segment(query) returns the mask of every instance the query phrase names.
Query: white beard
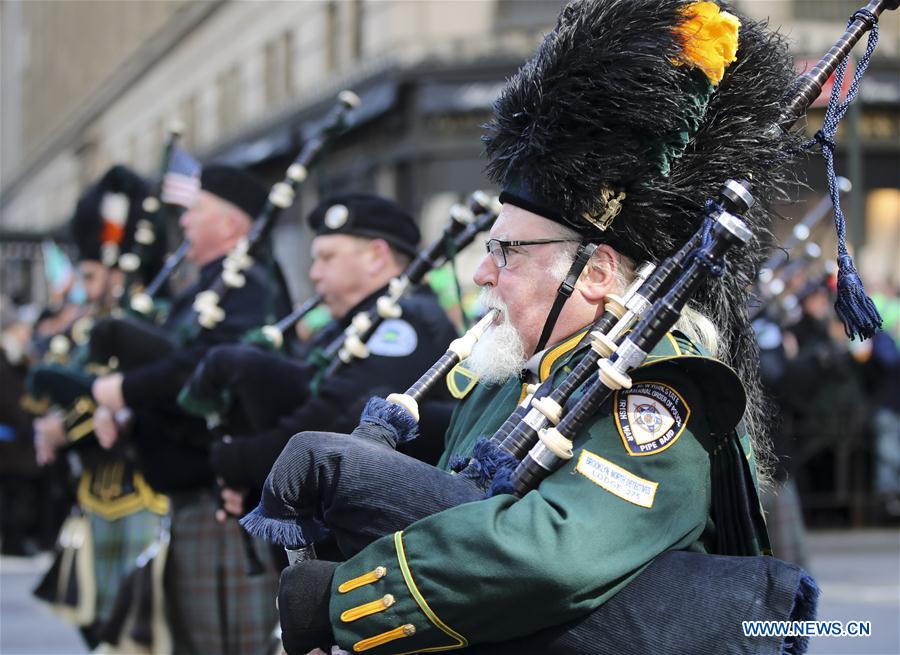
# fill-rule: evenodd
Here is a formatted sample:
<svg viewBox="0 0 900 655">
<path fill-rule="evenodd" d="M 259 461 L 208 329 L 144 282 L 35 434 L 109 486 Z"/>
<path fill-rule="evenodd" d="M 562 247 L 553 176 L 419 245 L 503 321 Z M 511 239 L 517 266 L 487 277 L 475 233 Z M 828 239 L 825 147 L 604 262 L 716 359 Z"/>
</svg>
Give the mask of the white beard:
<svg viewBox="0 0 900 655">
<path fill-rule="evenodd" d="M 486 309 L 499 309 L 504 319 L 502 323 L 491 326 L 473 348 L 471 354 L 465 361 L 464 366 L 480 377 L 480 381 L 490 384 L 501 384 L 520 373 L 526 362 L 523 340 L 514 326 L 510 323 L 506 306 L 496 295 L 491 287 L 482 288 L 480 303 Z"/>
</svg>

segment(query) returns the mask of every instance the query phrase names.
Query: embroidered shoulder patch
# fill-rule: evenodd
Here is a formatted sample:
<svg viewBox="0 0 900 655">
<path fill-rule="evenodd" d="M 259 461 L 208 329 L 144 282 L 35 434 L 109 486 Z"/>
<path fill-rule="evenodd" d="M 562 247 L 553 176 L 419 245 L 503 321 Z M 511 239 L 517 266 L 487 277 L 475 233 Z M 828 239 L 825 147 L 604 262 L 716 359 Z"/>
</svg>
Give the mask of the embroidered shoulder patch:
<svg viewBox="0 0 900 655">
<path fill-rule="evenodd" d="M 673 445 L 685 429 L 690 414 L 690 410 L 683 398 L 670 386 L 656 382 L 644 382 L 633 385 L 629 390 L 616 392 L 615 403 L 615 418 L 617 429 L 630 456 L 644 456 L 663 451 Z"/>
<path fill-rule="evenodd" d="M 636 505 L 647 508 L 652 507 L 659 483 L 647 480 L 634 474 L 606 459 L 586 450 L 582 450 L 576 465 L 576 471 L 599 486 L 620 498 Z"/>
<path fill-rule="evenodd" d="M 449 392 L 455 399 L 461 399 L 468 395 L 476 385 L 478 377 L 460 363 L 455 366 L 446 376 L 446 381 Z"/>
<path fill-rule="evenodd" d="M 374 355 L 390 357 L 404 357 L 413 353 L 417 346 L 418 341 L 416 331 L 408 322 L 401 319 L 387 319 L 380 325 L 367 343 L 370 353 Z"/>
</svg>

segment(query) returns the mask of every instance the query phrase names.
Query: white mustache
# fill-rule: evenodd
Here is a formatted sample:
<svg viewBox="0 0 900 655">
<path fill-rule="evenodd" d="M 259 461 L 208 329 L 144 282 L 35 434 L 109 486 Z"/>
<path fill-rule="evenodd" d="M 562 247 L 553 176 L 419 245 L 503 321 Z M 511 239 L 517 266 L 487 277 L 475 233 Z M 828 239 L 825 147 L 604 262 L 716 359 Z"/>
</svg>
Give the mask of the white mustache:
<svg viewBox="0 0 900 655">
<path fill-rule="evenodd" d="M 486 286 L 481 288 L 479 299 L 480 305 L 486 310 L 496 309 L 500 314 L 499 319 L 505 320 L 508 316 L 508 308 L 506 304 L 499 296 L 494 287 Z"/>
<path fill-rule="evenodd" d="M 502 383 L 516 375 L 524 367 L 525 359 L 521 337 L 509 320 L 498 320 L 486 332 L 474 347 L 466 365 L 486 383 Z M 504 319 L 507 317 L 507 306 L 497 295 L 492 287 L 483 287 L 480 302 L 485 309 L 494 309 L 499 311 Z"/>
</svg>

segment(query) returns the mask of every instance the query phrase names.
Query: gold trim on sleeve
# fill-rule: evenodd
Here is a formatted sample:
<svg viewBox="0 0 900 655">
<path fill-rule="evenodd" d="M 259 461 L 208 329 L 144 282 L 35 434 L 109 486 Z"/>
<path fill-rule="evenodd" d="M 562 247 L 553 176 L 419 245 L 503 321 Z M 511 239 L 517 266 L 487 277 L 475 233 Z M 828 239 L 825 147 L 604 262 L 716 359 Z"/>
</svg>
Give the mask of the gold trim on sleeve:
<svg viewBox="0 0 900 655">
<path fill-rule="evenodd" d="M 353 646 L 354 652 L 362 652 L 395 640 L 414 635 L 416 631 L 415 626 L 411 624 L 406 624 L 392 630 L 356 642 Z"/>
<path fill-rule="evenodd" d="M 366 585 L 376 582 L 387 575 L 387 569 L 383 566 L 377 566 L 374 570 L 340 584 L 337 590 L 341 593 L 345 593 Z"/>
<path fill-rule="evenodd" d="M 341 613 L 340 618 L 342 622 L 349 623 L 370 615 L 385 611 L 395 603 L 395 598 L 390 594 L 386 594 L 381 598 L 347 610 Z"/>
</svg>

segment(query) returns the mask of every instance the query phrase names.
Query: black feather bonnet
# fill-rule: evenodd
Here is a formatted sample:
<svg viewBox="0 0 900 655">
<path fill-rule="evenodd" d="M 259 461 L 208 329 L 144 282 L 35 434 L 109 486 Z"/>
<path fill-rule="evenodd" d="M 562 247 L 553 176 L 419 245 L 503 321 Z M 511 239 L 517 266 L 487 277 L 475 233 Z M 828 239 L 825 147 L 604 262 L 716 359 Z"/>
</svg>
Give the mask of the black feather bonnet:
<svg viewBox="0 0 900 655">
<path fill-rule="evenodd" d="M 149 192 L 149 186 L 141 176 L 125 166 L 117 164 L 108 169 L 100 179 L 86 190 L 79 199 L 70 223 L 70 228 L 78 250 L 79 259 L 98 261 L 109 267 L 123 265 L 124 255 L 140 252 L 141 256 L 137 261 L 139 273 L 145 282 L 154 275 L 159 268 L 165 255 L 165 228 L 156 221 L 147 219 L 143 203 Z"/>
<path fill-rule="evenodd" d="M 796 139 L 771 128 L 777 123 L 783 97 L 795 76 L 784 39 L 723 4 L 678 0 L 576 0 L 565 7 L 554 30 L 545 37 L 534 57 L 509 81 L 496 103 L 484 137 L 490 178 L 504 190 L 501 199 L 573 228 L 586 238 L 607 244 L 636 261 L 658 261 L 676 250 L 700 227 L 705 201 L 716 196 L 726 179 L 750 179 L 757 205 L 743 216 L 755 235 L 749 247 L 730 255 L 727 276 L 702 289 L 694 304 L 718 325 L 728 362 L 738 369 L 747 386 L 754 386 L 755 350 L 746 316 L 747 289 L 759 265 L 772 217 L 771 201 L 784 198 L 783 189 L 792 182 Z"/>
</svg>

